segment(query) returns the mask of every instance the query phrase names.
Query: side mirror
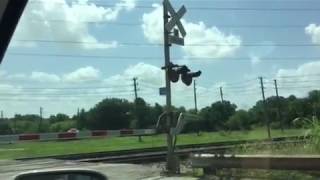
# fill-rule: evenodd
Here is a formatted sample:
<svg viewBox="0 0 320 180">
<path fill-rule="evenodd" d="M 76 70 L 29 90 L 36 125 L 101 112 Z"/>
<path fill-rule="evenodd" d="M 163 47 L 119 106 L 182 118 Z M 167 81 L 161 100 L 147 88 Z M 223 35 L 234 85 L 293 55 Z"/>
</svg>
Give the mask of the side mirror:
<svg viewBox="0 0 320 180">
<path fill-rule="evenodd" d="M 100 173 L 94 171 L 84 170 L 56 170 L 58 171 L 39 172 L 35 172 L 18 175 L 15 179 L 16 180 L 107 180 L 107 177 Z"/>
</svg>

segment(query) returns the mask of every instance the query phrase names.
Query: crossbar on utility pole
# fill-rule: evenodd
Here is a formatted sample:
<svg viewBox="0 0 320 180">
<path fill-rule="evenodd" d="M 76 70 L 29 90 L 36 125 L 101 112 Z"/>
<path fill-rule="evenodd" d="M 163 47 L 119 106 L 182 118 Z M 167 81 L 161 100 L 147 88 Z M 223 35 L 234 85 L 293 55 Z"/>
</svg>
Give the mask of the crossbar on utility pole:
<svg viewBox="0 0 320 180">
<path fill-rule="evenodd" d="M 280 127 L 282 132 L 284 131 L 283 123 L 280 109 L 280 100 L 278 90 L 277 80 L 275 79 L 274 78 L 274 83 L 276 95 L 277 101 L 277 113 L 278 119 L 280 123 Z"/>
<path fill-rule="evenodd" d="M 267 116 L 266 104 L 265 95 L 264 88 L 263 77 L 259 77 L 260 81 L 262 96 L 263 100 L 263 104 L 264 108 L 263 106 L 265 119 L 267 126 L 267 128 L 268 138 L 271 139 L 270 124 L 269 120 Z"/>
</svg>

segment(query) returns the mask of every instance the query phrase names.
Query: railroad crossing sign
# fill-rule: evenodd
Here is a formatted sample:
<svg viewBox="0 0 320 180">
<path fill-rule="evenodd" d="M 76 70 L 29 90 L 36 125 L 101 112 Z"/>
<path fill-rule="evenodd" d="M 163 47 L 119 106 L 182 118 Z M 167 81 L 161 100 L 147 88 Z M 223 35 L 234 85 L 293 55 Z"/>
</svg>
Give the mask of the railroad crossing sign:
<svg viewBox="0 0 320 180">
<path fill-rule="evenodd" d="M 182 39 L 186 36 L 186 32 L 181 22 L 181 19 L 187 11 L 184 5 L 176 12 L 169 1 L 170 0 L 164 0 L 164 4 L 167 8 L 167 9 L 171 16 L 171 18 L 169 22 L 165 24 L 165 28 L 168 32 L 172 32 L 173 28 L 174 30 L 174 31 L 173 35 L 169 35 L 169 43 L 171 43 L 179 45 L 184 45 L 184 39 Z M 174 29 L 174 28 L 176 25 L 178 29 Z M 179 37 L 179 33 L 180 33 L 182 37 Z"/>
</svg>

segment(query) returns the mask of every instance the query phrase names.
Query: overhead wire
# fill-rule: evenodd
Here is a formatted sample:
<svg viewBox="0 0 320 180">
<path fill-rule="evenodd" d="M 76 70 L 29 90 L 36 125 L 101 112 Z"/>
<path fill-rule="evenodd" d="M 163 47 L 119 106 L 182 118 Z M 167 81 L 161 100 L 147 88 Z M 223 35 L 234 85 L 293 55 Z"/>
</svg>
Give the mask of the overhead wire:
<svg viewBox="0 0 320 180">
<path fill-rule="evenodd" d="M 129 87 L 131 86 L 123 85 L 115 85 L 111 87 L 95 86 L 86 86 L 68 87 L 32 87 L 28 86 L 26 87 L 20 86 L 22 87 L 16 87 L 20 90 L 81 90 L 94 89 L 92 90 L 101 89 L 112 89 L 122 87 Z M 8 89 L 5 87 L 1 87 L 0 85 L 0 92 L 1 90 L 2 89 Z"/>
<path fill-rule="evenodd" d="M 228 46 L 234 47 L 232 46 L 239 47 L 237 46 L 250 47 L 267 47 L 271 46 L 272 47 L 320 47 L 320 44 L 302 43 L 281 43 L 277 44 L 263 43 L 250 43 L 244 44 L 224 43 L 203 43 L 199 44 L 195 43 L 193 44 L 186 44 L 183 46 L 188 47 L 200 47 L 217 46 L 226 47 L 224 46 L 230 47 Z M 38 39 L 13 39 L 13 41 L 18 42 L 32 42 L 43 43 L 64 44 L 89 44 L 94 45 L 101 44 L 96 42 L 76 41 L 58 40 Z M 126 42 L 104 42 L 106 43 L 115 44 L 113 45 L 120 46 L 152 46 L 161 47 L 165 45 L 161 43 L 146 43 Z"/>
<path fill-rule="evenodd" d="M 188 9 L 191 10 L 211 11 L 258 11 L 262 12 L 267 11 L 292 12 L 302 11 L 305 12 L 315 12 L 320 11 L 320 8 L 286 8 L 288 7 L 282 8 L 261 8 L 241 7 L 218 7 L 198 6 L 188 6 Z M 117 7 L 121 7 L 125 8 L 126 7 L 130 8 L 133 7 L 136 9 L 154 9 L 155 7 L 151 5 L 139 5 L 131 6 L 123 4 L 117 4 Z M 101 7 L 113 8 L 116 4 L 96 3 L 94 3 L 96 6 Z M 44 2 L 38 1 L 31 1 L 30 4 L 41 4 Z M 62 5 L 68 5 L 64 3 L 59 3 L 57 2 L 53 4 Z M 88 4 L 77 4 L 77 6 L 88 6 Z"/>
<path fill-rule="evenodd" d="M 300 28 L 304 28 L 307 26 L 304 24 L 299 25 L 297 24 L 215 24 L 214 26 L 221 28 L 237 28 L 235 29 L 242 28 L 261 28 L 270 29 L 268 28 L 277 29 L 283 29 Z M 25 19 L 34 22 L 43 22 L 62 23 L 64 22 L 69 23 L 75 23 L 98 24 L 104 24 L 114 26 L 139 26 L 143 25 L 141 23 L 131 22 L 119 22 L 99 21 L 78 21 L 59 19 L 47 19 L 43 20 L 39 19 L 34 19 L 28 18 L 30 19 Z"/>
<path fill-rule="evenodd" d="M 43 57 L 50 57 L 71 58 L 85 58 L 112 60 L 157 60 L 155 61 L 163 60 L 163 57 L 159 56 L 160 57 L 152 56 L 118 56 L 96 55 L 87 55 L 75 54 L 53 53 L 33 53 L 13 52 L 9 52 L 5 55 L 18 56 L 22 56 Z M 183 59 L 190 60 L 201 60 L 214 61 L 218 61 L 223 59 L 229 61 L 250 61 L 249 57 L 228 58 L 228 57 L 223 58 L 201 57 L 172 57 L 172 60 L 179 60 Z M 291 61 L 312 60 L 319 60 L 320 56 L 318 57 L 275 57 L 261 58 L 262 60 L 269 61 Z"/>
</svg>

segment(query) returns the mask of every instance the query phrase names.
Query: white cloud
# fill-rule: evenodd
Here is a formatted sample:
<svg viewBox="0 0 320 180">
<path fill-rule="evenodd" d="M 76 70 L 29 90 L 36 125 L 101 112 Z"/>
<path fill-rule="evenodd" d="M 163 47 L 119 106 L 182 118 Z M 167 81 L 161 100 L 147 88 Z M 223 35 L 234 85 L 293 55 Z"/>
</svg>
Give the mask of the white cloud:
<svg viewBox="0 0 320 180">
<path fill-rule="evenodd" d="M 60 81 L 60 77 L 58 75 L 46 73 L 44 72 L 32 72 L 31 76 L 29 77 L 33 80 L 40 82 L 58 82 Z M 23 75 L 22 76 L 23 78 Z"/>
<path fill-rule="evenodd" d="M 7 79 L 12 80 L 24 80 L 28 79 L 28 76 L 26 74 L 22 73 L 17 73 L 19 74 L 11 74 L 6 77 Z"/>
<path fill-rule="evenodd" d="M 309 75 L 313 75 L 319 73 L 320 73 L 320 61 L 315 61 L 313 62 L 309 62 L 301 65 L 295 69 L 280 69 L 277 74 L 277 77 L 290 76 L 298 76 L 305 77 Z"/>
<path fill-rule="evenodd" d="M 81 82 L 95 81 L 99 80 L 100 76 L 100 71 L 97 69 L 91 66 L 87 66 L 87 67 L 80 68 L 70 73 L 64 75 L 63 77 L 63 81 L 66 82 L 76 82 L 74 83 Z"/>
<path fill-rule="evenodd" d="M 157 67 L 149 64 L 141 63 L 136 64 L 136 65 L 128 67 L 124 72 L 124 76 L 129 77 L 138 77 L 140 81 L 142 81 L 146 83 L 149 83 L 153 85 L 157 85 L 159 86 L 163 84 L 164 83 L 163 78 L 164 80 L 164 71 Z"/>
<path fill-rule="evenodd" d="M 153 6 L 155 9 L 149 13 L 144 13 L 142 17 L 142 27 L 144 35 L 149 42 L 154 43 L 159 43 L 163 42 L 163 21 L 162 17 L 163 12 L 162 7 L 158 4 L 153 4 Z"/>
<path fill-rule="evenodd" d="M 310 36 L 313 43 L 318 44 L 320 43 L 320 26 L 318 26 L 315 24 L 309 24 L 305 29 L 305 33 Z"/>
<path fill-rule="evenodd" d="M 164 70 L 157 66 L 140 62 L 140 63 L 127 67 L 122 73 L 112 76 L 104 80 L 106 87 L 113 87 L 113 91 L 118 92 L 125 90 L 130 93 L 127 96 L 127 98 L 132 100 L 134 96 L 133 91 L 133 78 L 136 77 L 138 78 L 137 82 L 139 91 L 138 92 L 138 96 L 142 97 L 149 103 L 156 103 L 165 104 L 165 96 L 159 96 L 159 88 L 165 86 L 165 79 Z M 186 86 L 181 80 L 177 83 L 171 83 L 172 93 L 172 104 L 175 106 L 184 106 L 188 108 L 194 108 L 193 93 L 193 86 Z M 201 104 L 199 100 L 199 106 L 212 103 L 212 99 L 208 98 L 204 98 L 199 96 Z M 200 94 L 206 93 L 210 95 L 211 90 L 204 87 L 198 86 L 197 88 Z"/>
<path fill-rule="evenodd" d="M 253 66 L 257 65 L 263 61 L 263 58 L 267 57 L 273 53 L 275 49 L 275 43 L 272 41 L 263 41 L 260 43 L 268 46 L 264 46 L 250 47 L 246 48 L 248 51 L 248 55 L 250 59 L 251 63 L 252 67 Z"/>
<path fill-rule="evenodd" d="M 253 66 L 258 64 L 262 62 L 261 61 L 260 57 L 256 56 L 252 56 L 250 57 L 251 63 Z"/>
<path fill-rule="evenodd" d="M 216 27 L 207 27 L 203 22 L 195 23 L 191 23 L 185 22 L 185 27 L 188 34 L 185 39 L 186 45 L 183 49 L 187 56 L 192 57 L 197 57 L 202 58 L 200 57 L 220 58 L 228 56 L 233 55 L 235 51 L 239 48 L 241 44 L 241 40 L 239 36 L 232 35 L 232 34 L 228 35 L 222 32 Z"/>
<path fill-rule="evenodd" d="M 241 46 L 241 41 L 240 37 L 232 34 L 226 34 L 221 31 L 216 27 L 207 27 L 204 22 L 196 22 L 198 23 L 187 22 L 186 20 L 182 20 L 188 36 L 185 37 L 185 45 L 187 46 L 182 47 L 186 57 L 196 57 L 201 58 L 205 57 L 214 58 L 222 58 L 228 56 L 233 55 L 236 50 Z M 158 4 L 153 4 L 154 10 L 148 13 L 144 13 L 142 17 L 142 27 L 144 35 L 147 40 L 152 43 L 163 43 L 163 32 L 162 7 Z"/>
<path fill-rule="evenodd" d="M 7 72 L 2 70 L 0 72 L 0 77 L 5 77 L 7 74 Z"/>
<path fill-rule="evenodd" d="M 19 40 L 24 40 L 43 39 L 55 41 L 61 41 L 84 42 L 81 44 L 76 44 L 85 49 L 104 49 L 117 47 L 117 42 L 113 40 L 107 42 L 103 42 L 97 39 L 89 30 L 89 24 L 83 22 L 91 21 L 96 22 L 102 22 L 115 21 L 118 17 L 120 12 L 124 10 L 132 10 L 135 6 L 135 0 L 120 0 L 113 8 L 109 7 L 103 7 L 96 4 L 89 0 L 80 0 L 69 3 L 65 0 L 39 0 L 35 1 L 30 1 L 27 6 L 25 11 L 14 35 L 14 39 Z M 37 45 L 35 42 L 23 42 L 13 41 L 12 46 L 23 46 L 32 47 Z M 62 20 L 58 22 L 57 21 L 53 22 L 52 20 Z"/>
<path fill-rule="evenodd" d="M 298 96 L 302 96 L 306 95 L 306 93 L 313 89 L 320 88 L 318 79 L 317 77 L 320 73 L 320 61 L 316 61 L 312 62 L 309 62 L 301 65 L 294 69 L 279 69 L 275 77 L 278 81 L 279 86 L 279 90 L 285 95 L 287 95 L 294 94 Z"/>
</svg>

